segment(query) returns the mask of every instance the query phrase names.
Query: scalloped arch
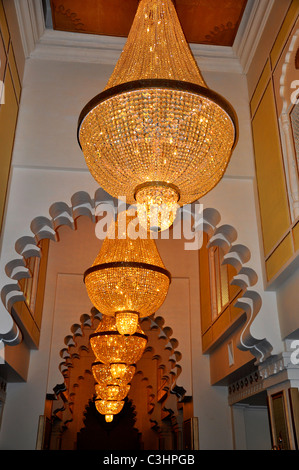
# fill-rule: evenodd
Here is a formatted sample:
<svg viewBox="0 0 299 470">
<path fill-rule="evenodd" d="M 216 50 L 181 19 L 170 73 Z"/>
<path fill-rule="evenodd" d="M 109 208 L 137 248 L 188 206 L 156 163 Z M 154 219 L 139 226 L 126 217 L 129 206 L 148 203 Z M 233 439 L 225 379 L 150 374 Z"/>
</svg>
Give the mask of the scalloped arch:
<svg viewBox="0 0 299 470">
<path fill-rule="evenodd" d="M 85 191 L 76 192 L 71 198 L 71 206 L 63 202 L 57 202 L 51 205 L 49 210 L 50 218 L 43 216 L 35 217 L 30 226 L 33 236 L 19 238 L 15 245 L 19 257 L 9 262 L 5 267 L 6 273 L 14 282 L 4 286 L 1 291 L 1 299 L 9 314 L 14 303 L 21 300 L 26 300 L 16 280 L 28 276 L 23 261 L 29 256 L 40 256 L 40 251 L 37 244 L 44 238 L 48 238 L 54 241 L 58 241 L 57 228 L 62 225 L 70 226 L 74 231 L 76 227 L 76 219 L 80 216 L 87 216 L 95 223 L 98 208 L 106 202 L 117 211 L 126 210 L 126 204 L 121 204 L 100 188 L 95 193 L 93 198 Z M 257 291 L 252 290 L 252 286 L 256 283 L 257 275 L 253 269 L 247 266 L 250 259 L 250 251 L 246 246 L 236 243 L 238 234 L 235 228 L 229 225 L 219 225 L 221 218 L 220 214 L 216 209 L 208 208 L 203 210 L 201 224 L 199 224 L 195 204 L 192 204 L 182 209 L 193 216 L 194 223 L 193 230 L 198 231 L 201 227 L 210 237 L 209 244 L 221 244 L 225 253 L 223 262 L 235 266 L 237 273 L 232 282 L 241 283 L 245 288 L 242 297 L 238 299 L 236 306 L 241 307 L 246 315 L 245 325 L 240 334 L 238 347 L 242 350 L 249 350 L 261 362 L 271 354 L 272 346 L 266 338 L 258 339 L 253 337 L 250 331 L 250 326 L 261 309 L 261 297 Z M 0 337 L 4 341 L 11 345 L 18 344 L 21 340 L 20 335 L 16 337 L 16 326 L 14 322 L 11 331 Z"/>
</svg>

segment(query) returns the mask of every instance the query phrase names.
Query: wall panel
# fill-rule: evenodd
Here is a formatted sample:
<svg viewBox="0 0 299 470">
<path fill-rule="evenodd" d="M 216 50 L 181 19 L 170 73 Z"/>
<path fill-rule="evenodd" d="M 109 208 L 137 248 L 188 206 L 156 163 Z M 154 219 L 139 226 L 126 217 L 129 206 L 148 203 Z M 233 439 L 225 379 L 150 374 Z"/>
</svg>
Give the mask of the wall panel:
<svg viewBox="0 0 299 470">
<path fill-rule="evenodd" d="M 290 224 L 290 218 L 285 179 L 282 156 L 280 148 L 280 140 L 275 108 L 275 104 L 272 86 L 272 83 L 269 83 L 252 122 L 255 154 L 257 182 L 262 223 L 262 228 L 265 256 L 268 256 L 286 232 Z"/>
<path fill-rule="evenodd" d="M 0 179 L 0 231 L 2 228 L 8 183 L 9 178 L 14 139 L 19 107 L 19 103 L 21 94 L 21 84 L 17 67 L 8 24 L 2 2 L 0 1 L 0 84 L 0 140 L 1 144 L 0 153 L 1 168 Z"/>
<path fill-rule="evenodd" d="M 269 257 L 266 261 L 267 280 L 270 280 L 278 273 L 292 256 L 293 252 L 293 247 L 292 240 L 290 232 Z"/>
<path fill-rule="evenodd" d="M 265 283 L 270 288 L 275 288 L 275 282 L 299 253 L 298 232 L 296 226 L 298 219 L 296 211 L 296 184 L 299 188 L 299 175 L 294 173 L 298 170 L 291 160 L 295 158 L 296 153 L 292 139 L 286 139 L 286 126 L 290 111 L 286 106 L 286 98 L 282 96 L 282 89 L 291 96 L 293 90 L 289 88 L 290 77 L 284 77 L 287 69 L 289 74 L 294 74 L 293 81 L 298 75 L 298 71 L 294 71 L 294 65 L 288 70 L 285 64 L 295 64 L 295 58 L 296 50 L 291 51 L 291 45 L 297 34 L 299 17 L 299 4 L 298 0 L 293 0 L 290 5 L 264 66 L 263 71 L 256 85 L 250 104 L 252 119 L 252 128 L 255 156 L 256 176 L 263 242 L 265 267 Z"/>
</svg>

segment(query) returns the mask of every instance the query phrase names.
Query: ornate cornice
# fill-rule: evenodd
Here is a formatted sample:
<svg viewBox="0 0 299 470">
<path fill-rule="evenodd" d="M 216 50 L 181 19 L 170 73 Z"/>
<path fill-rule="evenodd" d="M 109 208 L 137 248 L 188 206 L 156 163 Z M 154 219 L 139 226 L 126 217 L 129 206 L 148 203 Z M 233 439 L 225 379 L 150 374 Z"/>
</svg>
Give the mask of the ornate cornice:
<svg viewBox="0 0 299 470">
<path fill-rule="evenodd" d="M 251 373 L 229 385 L 228 390 L 228 402 L 230 406 L 241 401 L 262 391 L 263 389 L 263 383 L 262 378 L 258 371 Z"/>
<path fill-rule="evenodd" d="M 292 351 L 286 351 L 279 354 L 268 357 L 263 363 L 259 364 L 259 373 L 263 382 L 263 386 L 268 389 L 273 388 L 279 386 L 283 387 L 283 384 L 288 385 L 290 387 L 299 387 L 299 364 L 294 363 L 292 360 Z"/>
<path fill-rule="evenodd" d="M 264 390 L 271 392 L 271 388 L 274 391 L 286 388 L 295 387 L 295 388 L 299 387 L 299 364 L 295 364 L 292 360 L 292 350 L 275 355 L 270 356 L 258 365 L 258 370 L 232 383 L 228 388 L 228 401 L 230 405 L 237 403 Z M 287 342 L 287 349 L 290 343 L 291 342 Z"/>
<path fill-rule="evenodd" d="M 55 31 L 46 28 L 43 15 L 42 0 L 25 0 L 21 2 L 14 0 L 25 54 L 25 58 L 37 58 L 45 60 L 57 60 L 81 62 L 108 64 L 114 65 L 118 59 L 126 40 L 125 38 L 119 38 L 67 32 Z M 242 73 L 246 73 L 254 56 L 262 32 L 272 8 L 274 0 L 249 0 L 233 47 L 226 47 L 203 45 L 190 45 L 191 49 L 202 71 L 212 71 Z"/>
</svg>

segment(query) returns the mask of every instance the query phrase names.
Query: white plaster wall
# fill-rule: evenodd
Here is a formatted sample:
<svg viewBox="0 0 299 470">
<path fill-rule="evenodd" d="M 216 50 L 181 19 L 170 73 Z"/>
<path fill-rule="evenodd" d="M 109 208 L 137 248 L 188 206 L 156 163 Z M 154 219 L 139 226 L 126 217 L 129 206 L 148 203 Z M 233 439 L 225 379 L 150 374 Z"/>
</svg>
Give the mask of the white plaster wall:
<svg viewBox="0 0 299 470">
<path fill-rule="evenodd" d="M 253 178 L 255 175 L 251 129 L 251 120 L 250 118 L 247 80 L 245 75 L 228 72 L 222 73 L 203 72 L 203 75 L 209 88 L 215 91 L 224 97 L 231 105 L 234 109 L 237 115 L 239 126 L 239 138 L 238 143 L 233 153 L 229 164 L 225 174 L 226 177 L 246 178 Z"/>
<path fill-rule="evenodd" d="M 260 312 L 251 328 L 252 335 L 259 340 L 266 337 L 273 346 L 273 353 L 280 352 L 282 348 L 277 311 L 276 292 L 264 292 L 264 263 L 262 257 L 262 240 L 260 228 L 259 212 L 256 191 L 253 144 L 252 139 L 248 92 L 246 76 L 228 73 L 215 75 L 207 72 L 204 76 L 209 86 L 224 96 L 234 107 L 239 121 L 239 140 L 224 177 L 216 187 L 201 200 L 205 208 L 210 207 L 216 208 L 221 213 L 221 221 L 219 225 L 226 224 L 231 225 L 237 230 L 238 236 L 236 243 L 245 245 L 251 251 L 251 257 L 247 265 L 254 269 L 258 276 L 258 282 L 253 288 L 261 295 L 263 304 Z"/>
<path fill-rule="evenodd" d="M 232 407 L 232 417 L 234 424 L 234 450 L 271 450 L 271 437 L 270 433 L 268 411 L 266 406 L 253 406 L 237 404 Z"/>
<path fill-rule="evenodd" d="M 245 409 L 246 440 L 247 440 L 247 450 L 271 450 L 271 437 L 269 427 L 269 420 L 268 411 L 266 406 L 260 406 L 254 407 L 249 406 L 249 407 Z"/>
</svg>

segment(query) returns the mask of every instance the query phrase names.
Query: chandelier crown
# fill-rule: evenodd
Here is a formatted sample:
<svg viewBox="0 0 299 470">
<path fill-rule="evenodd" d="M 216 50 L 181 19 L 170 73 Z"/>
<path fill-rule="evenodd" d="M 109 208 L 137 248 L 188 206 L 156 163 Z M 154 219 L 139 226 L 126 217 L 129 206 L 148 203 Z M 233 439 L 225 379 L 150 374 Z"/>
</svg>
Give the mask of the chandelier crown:
<svg viewBox="0 0 299 470">
<path fill-rule="evenodd" d="M 136 80 L 161 78 L 170 80 L 187 81 L 203 86 L 206 86 L 205 82 L 190 49 L 183 32 L 172 0 L 140 0 L 138 8 L 123 51 L 115 68 L 107 84 L 106 88 L 110 88 L 120 84 Z"/>
</svg>

